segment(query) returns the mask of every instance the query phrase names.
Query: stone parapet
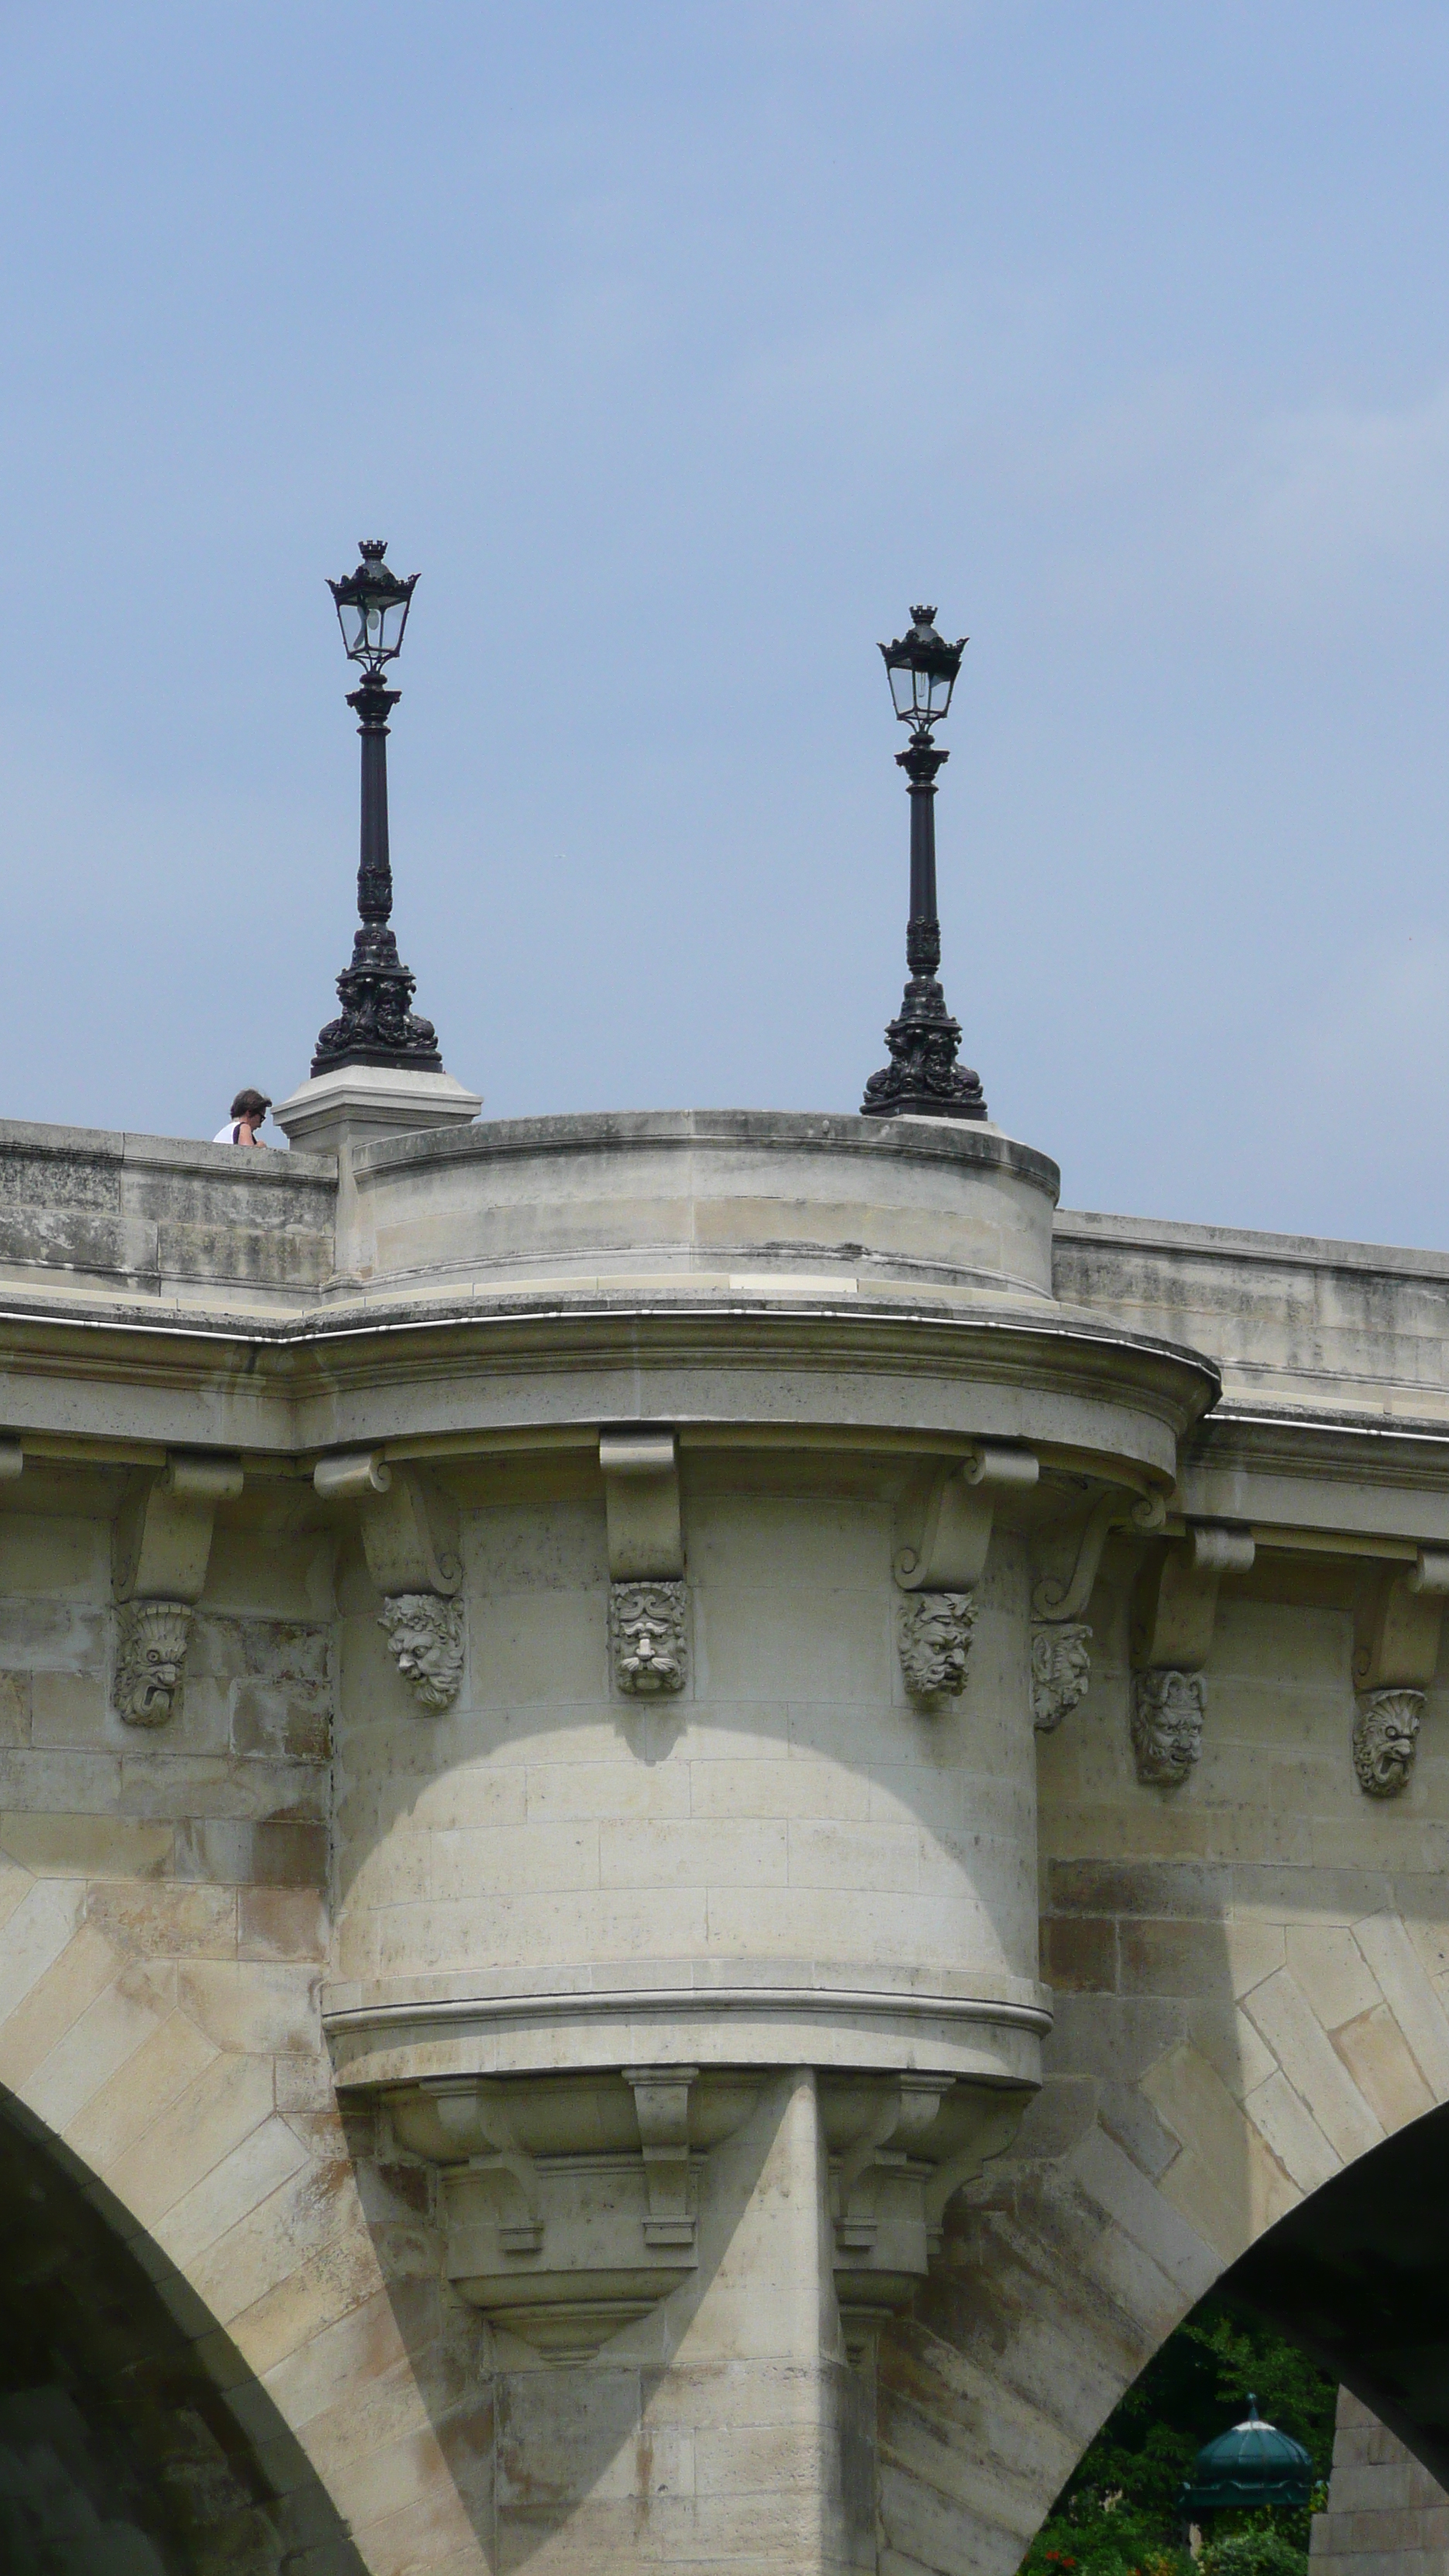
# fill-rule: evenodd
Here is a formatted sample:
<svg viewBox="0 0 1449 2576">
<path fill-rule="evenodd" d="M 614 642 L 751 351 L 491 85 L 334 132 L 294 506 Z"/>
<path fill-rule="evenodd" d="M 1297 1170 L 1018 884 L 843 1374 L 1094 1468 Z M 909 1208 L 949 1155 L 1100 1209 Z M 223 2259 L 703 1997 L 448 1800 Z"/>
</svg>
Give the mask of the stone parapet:
<svg viewBox="0 0 1449 2576">
<path fill-rule="evenodd" d="M 136 2252 L 279 2536 L 266 2576 L 484 2576 L 485 2570 L 1006 2576 L 1084 2443 L 1163 2333 L 1259 2232 L 1449 2094 L 1440 1638 L 1449 1581 L 1449 1420 L 1400 1416 L 1408 1270 L 1325 1257 L 1324 1315 L 1358 1276 L 1349 1335 L 1322 1364 L 1355 1401 L 1255 1411 L 1234 1374 L 1242 1282 L 1313 1272 L 1313 1253 L 1151 1228 L 1137 1248 L 1052 1223 L 1055 1167 L 988 1127 L 706 1112 L 464 1126 L 288 1156 L 0 1129 L 0 1209 L 12 1205 L 0 1394 L 0 2083 Z M 1312 1359 L 1299 1318 L 1265 1294 L 1251 1327 Z M 1413 1287 L 1429 1389 L 1430 1270 Z"/>
</svg>

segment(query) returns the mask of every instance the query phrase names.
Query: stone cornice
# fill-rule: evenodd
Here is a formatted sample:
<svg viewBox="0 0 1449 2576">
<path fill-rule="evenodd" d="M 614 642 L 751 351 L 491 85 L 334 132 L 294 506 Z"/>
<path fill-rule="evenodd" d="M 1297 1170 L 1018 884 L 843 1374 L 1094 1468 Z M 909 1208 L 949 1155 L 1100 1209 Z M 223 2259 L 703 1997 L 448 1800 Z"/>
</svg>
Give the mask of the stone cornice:
<svg viewBox="0 0 1449 2576">
<path fill-rule="evenodd" d="M 12 1431 L 86 1430 L 95 1410 L 119 1412 L 111 1436 L 298 1451 L 447 1429 L 502 1430 L 634 1417 L 812 1426 L 970 1436 L 985 1431 L 1135 1458 L 1159 1480 L 1170 1473 L 1177 1440 L 1215 1398 L 1218 1380 L 1211 1361 L 1091 1317 L 868 1296 L 771 1300 L 765 1291 L 701 1297 L 686 1283 L 646 1299 L 637 1290 L 388 1307 L 281 1322 L 10 1305 L 0 1310 L 4 1357 L 0 1415 Z"/>
</svg>

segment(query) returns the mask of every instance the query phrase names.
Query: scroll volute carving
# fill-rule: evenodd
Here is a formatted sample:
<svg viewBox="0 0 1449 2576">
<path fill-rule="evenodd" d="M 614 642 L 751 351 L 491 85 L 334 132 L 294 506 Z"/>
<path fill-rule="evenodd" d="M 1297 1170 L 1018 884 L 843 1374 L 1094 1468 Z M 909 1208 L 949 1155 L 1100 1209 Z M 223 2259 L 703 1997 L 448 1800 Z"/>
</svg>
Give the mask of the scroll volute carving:
<svg viewBox="0 0 1449 2576">
<path fill-rule="evenodd" d="M 987 1561 L 997 1503 L 1003 1493 L 1031 1488 L 1038 1481 L 1039 1463 L 1033 1451 L 1004 1444 L 978 1442 L 962 1458 L 934 1460 L 918 1469 L 906 1486 L 897 1509 L 893 1572 L 905 1599 L 898 1604 L 897 1631 L 902 1674 L 909 1697 L 928 1710 L 960 1695 L 965 1685 L 977 1609 L 975 1594 Z"/>
<path fill-rule="evenodd" d="M 610 1586 L 608 1623 L 611 1664 L 615 1688 L 626 1698 L 678 1693 L 684 1689 L 688 1673 L 688 1608 L 676 1434 L 671 1428 L 631 1426 L 600 1433 L 599 1458 L 604 1481 Z"/>
<path fill-rule="evenodd" d="M 1248 1572 L 1255 1560 L 1255 1543 L 1250 1533 L 1222 1523 L 1198 1523 L 1180 1540 L 1172 1540 L 1149 1555 L 1134 1590 L 1131 1620 L 1131 1661 L 1135 1670 L 1199 1671 L 1208 1658 L 1215 1623 L 1219 1586 L 1223 1574 Z"/>
<path fill-rule="evenodd" d="M 1357 1690 L 1404 1689 L 1426 1691 L 1433 1680 L 1438 1658 L 1444 1602 L 1449 1592 L 1449 1549 L 1420 1548 L 1414 1561 L 1382 1567 L 1360 1593 L 1356 1607 L 1353 1664 L 1353 1679 Z"/>
<path fill-rule="evenodd" d="M 1143 1566 L 1133 1597 L 1129 1639 L 1133 1677 L 1130 1725 L 1137 1775 L 1144 1787 L 1179 1788 L 1199 1759 L 1206 1698 L 1203 1670 L 1212 1642 L 1220 1582 L 1224 1574 L 1248 1572 L 1255 1560 L 1255 1543 L 1251 1532 L 1225 1523 L 1195 1523 L 1184 1537 L 1155 1550 Z"/>
<path fill-rule="evenodd" d="M 1406 1787 L 1413 1770 L 1424 1700 L 1437 1666 L 1445 1598 L 1449 1593 L 1449 1550 L 1421 1546 L 1413 1562 L 1381 1567 L 1361 1592 L 1356 1606 L 1353 1669 L 1357 1706 L 1351 1742 L 1355 1773 L 1365 1794 L 1378 1798 L 1394 1797 Z"/>
<path fill-rule="evenodd" d="M 970 1592 L 984 1573 L 997 1503 L 1005 1492 L 1028 1489 L 1038 1482 L 1039 1464 L 1034 1452 L 1005 1444 L 980 1442 L 962 1458 L 934 1460 L 913 1474 L 898 1505 L 893 1565 L 896 1582 L 904 1591 Z"/>
<path fill-rule="evenodd" d="M 240 1460 L 233 1456 L 174 1453 L 161 1470 L 137 1470 L 130 1478 L 113 1535 L 113 1581 L 117 1608 L 116 1707 L 126 1723 L 149 1727 L 164 1724 L 179 1704 L 193 1608 L 204 1590 L 218 1503 L 241 1496 L 244 1480 Z"/>
<path fill-rule="evenodd" d="M 368 1573 L 385 1600 L 380 1619 L 399 1669 L 421 1711 L 437 1716 L 453 1705 L 462 1682 L 466 1645 L 462 1603 L 457 1598 L 462 1578 L 455 1513 L 446 1497 L 411 1464 L 389 1462 L 375 1450 L 320 1461 L 313 1474 L 316 1491 L 326 1500 L 356 1503 Z"/>
</svg>

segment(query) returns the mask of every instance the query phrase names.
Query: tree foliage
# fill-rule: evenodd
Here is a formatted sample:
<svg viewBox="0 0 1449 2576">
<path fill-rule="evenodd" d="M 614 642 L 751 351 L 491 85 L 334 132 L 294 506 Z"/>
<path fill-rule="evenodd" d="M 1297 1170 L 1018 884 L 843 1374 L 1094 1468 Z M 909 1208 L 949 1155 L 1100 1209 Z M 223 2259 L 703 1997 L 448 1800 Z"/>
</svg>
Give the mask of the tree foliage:
<svg viewBox="0 0 1449 2576">
<path fill-rule="evenodd" d="M 1263 2416 L 1302 2443 L 1313 2461 L 1316 2484 L 1311 2506 L 1217 2514 L 1197 2565 L 1198 2576 L 1305 2576 L 1309 2516 L 1323 2507 L 1332 2454 L 1336 2385 L 1304 2352 L 1228 2299 L 1214 2296 L 1202 2302 L 1156 2353 L 1083 2455 L 1024 2560 L 1023 2576 L 1193 2576 L 1177 2497 L 1201 2447 L 1241 2419 L 1252 2394 Z"/>
</svg>

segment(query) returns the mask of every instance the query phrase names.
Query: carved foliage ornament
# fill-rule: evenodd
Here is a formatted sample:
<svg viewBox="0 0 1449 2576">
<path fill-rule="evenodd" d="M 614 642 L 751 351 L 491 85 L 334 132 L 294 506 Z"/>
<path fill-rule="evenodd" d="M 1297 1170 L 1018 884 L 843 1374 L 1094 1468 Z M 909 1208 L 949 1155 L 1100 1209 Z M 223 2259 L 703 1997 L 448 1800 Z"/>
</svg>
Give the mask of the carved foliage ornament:
<svg viewBox="0 0 1449 2576">
<path fill-rule="evenodd" d="M 614 1682 L 621 1693 L 636 1697 L 681 1691 L 687 1672 L 686 1612 L 688 1595 L 683 1580 L 617 1581 L 610 1585 L 609 1630 Z"/>
<path fill-rule="evenodd" d="M 1032 1721 L 1037 1731 L 1052 1733 L 1079 1704 L 1089 1688 L 1091 1627 L 1083 1622 L 1038 1622 L 1033 1625 L 1031 1640 Z"/>
<path fill-rule="evenodd" d="M 907 1690 L 915 1699 L 930 1700 L 958 1696 L 964 1687 L 977 1609 L 974 1593 L 966 1591 L 922 1591 L 901 1600 L 898 1612 L 898 1631 L 901 1666 Z"/>
<path fill-rule="evenodd" d="M 1366 1795 L 1383 1798 L 1399 1794 L 1407 1783 L 1414 1762 L 1425 1694 L 1412 1688 L 1386 1688 L 1361 1696 L 1353 1725 L 1353 1761 L 1359 1782 Z"/>
<path fill-rule="evenodd" d="M 1180 1785 L 1199 1758 L 1207 1686 L 1201 1673 L 1167 1669 L 1142 1672 L 1134 1675 L 1131 1716 L 1131 1731 L 1138 1780 L 1145 1785 L 1168 1787 Z"/>
<path fill-rule="evenodd" d="M 192 1612 L 186 1603 L 131 1600 L 118 1609 L 118 1648 L 115 1681 L 115 1705 L 125 1723 L 154 1728 L 165 1723 L 179 1704 Z"/>
<path fill-rule="evenodd" d="M 462 1602 L 419 1591 L 388 1597 L 378 1622 L 386 1631 L 398 1667 L 423 1710 L 436 1713 L 448 1709 L 456 1699 L 462 1680 L 465 1646 Z"/>
</svg>

